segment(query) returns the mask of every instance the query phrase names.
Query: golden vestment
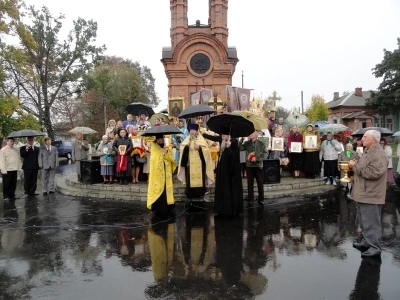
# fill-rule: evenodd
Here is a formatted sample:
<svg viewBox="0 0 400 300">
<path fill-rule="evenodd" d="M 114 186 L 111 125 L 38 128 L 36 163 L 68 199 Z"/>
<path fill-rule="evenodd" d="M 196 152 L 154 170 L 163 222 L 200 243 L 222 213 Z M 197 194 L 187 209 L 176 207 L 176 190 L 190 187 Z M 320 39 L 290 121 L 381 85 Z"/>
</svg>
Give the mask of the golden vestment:
<svg viewBox="0 0 400 300">
<path fill-rule="evenodd" d="M 202 137 L 200 134 L 193 138 L 189 135 L 182 143 L 180 147 L 180 153 L 183 153 L 185 146 L 189 145 L 189 149 L 190 181 L 190 188 L 203 187 L 202 168 L 202 162 L 200 156 L 199 151 L 195 150 L 193 146 L 197 146 L 201 147 L 205 162 L 206 168 L 206 182 L 208 186 L 214 183 L 214 169 L 212 161 L 209 147 L 203 136 Z M 180 157 L 178 173 L 178 179 L 185 183 L 186 183 L 186 173 L 185 167 L 181 167 L 182 155 Z"/>
<path fill-rule="evenodd" d="M 152 208 L 152 204 L 156 202 L 166 187 L 167 204 L 171 205 L 175 203 L 173 192 L 173 173 L 176 167 L 176 164 L 172 156 L 171 150 L 164 155 L 163 149 L 155 142 L 152 142 L 151 144 L 150 167 L 148 188 L 147 201 L 147 206 L 150 210 Z"/>
</svg>

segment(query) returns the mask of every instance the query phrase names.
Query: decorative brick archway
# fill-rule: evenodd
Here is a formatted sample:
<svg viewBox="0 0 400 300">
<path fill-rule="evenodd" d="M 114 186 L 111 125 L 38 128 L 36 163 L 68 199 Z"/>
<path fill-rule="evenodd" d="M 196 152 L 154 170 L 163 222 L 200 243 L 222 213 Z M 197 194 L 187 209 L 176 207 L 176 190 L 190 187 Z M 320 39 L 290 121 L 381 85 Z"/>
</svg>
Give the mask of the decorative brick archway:
<svg viewBox="0 0 400 300">
<path fill-rule="evenodd" d="M 187 0 L 170 0 L 171 14 L 171 47 L 164 47 L 161 62 L 163 63 L 168 81 L 168 98 L 183 98 L 185 103 L 185 107 L 190 106 L 190 95 L 196 92 L 202 87 L 216 91 L 221 99 L 226 99 L 225 87 L 232 84 L 232 78 L 238 61 L 236 47 L 227 47 L 228 33 L 227 22 L 228 0 L 209 0 L 209 14 L 208 24 L 204 25 L 197 21 L 195 25 L 188 25 L 187 20 Z"/>
</svg>

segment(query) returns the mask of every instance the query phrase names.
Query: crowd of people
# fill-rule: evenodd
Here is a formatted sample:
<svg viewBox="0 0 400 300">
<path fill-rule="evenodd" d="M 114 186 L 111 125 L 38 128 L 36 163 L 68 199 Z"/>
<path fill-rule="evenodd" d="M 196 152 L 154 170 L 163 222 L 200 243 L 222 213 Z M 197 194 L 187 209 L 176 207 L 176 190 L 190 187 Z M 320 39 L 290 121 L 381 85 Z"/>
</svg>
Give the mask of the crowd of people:
<svg viewBox="0 0 400 300">
<path fill-rule="evenodd" d="M 232 134 L 229 127 L 224 127 L 220 135 L 210 131 L 201 126 L 201 122 L 192 122 L 187 129 L 184 120 L 169 119 L 169 124 L 177 127 L 181 133 L 164 135 L 160 133 L 152 137 L 146 137 L 141 134 L 152 126 L 145 115 L 141 116 L 134 121 L 132 115 L 128 115 L 124 122 L 111 120 L 105 134 L 96 146 L 96 151 L 100 159 L 103 184 L 112 184 L 116 181 L 125 186 L 129 181 L 136 185 L 141 180 L 148 180 L 147 207 L 158 214 L 167 215 L 174 206 L 174 176 L 184 184 L 186 197 L 190 199 L 202 197 L 208 193 L 211 185 L 215 184 L 214 211 L 219 216 L 238 216 L 243 210 L 243 179 L 247 178 L 248 206 L 252 206 L 256 198 L 259 205 L 264 205 L 264 163 L 269 160 L 279 161 L 280 173 L 284 167 L 291 170 L 293 178 L 298 179 L 302 174 L 309 179 L 319 177 L 323 165 L 323 176 L 328 184 L 338 185 L 340 176 L 339 162 L 347 161 L 355 184 L 348 183 L 342 188 L 347 189 L 347 196 L 359 203 L 359 215 L 364 239 L 354 247 L 363 251 L 364 256 L 374 256 L 381 253 L 379 231 L 372 228 L 378 227 L 380 210 L 385 198 L 386 184 L 393 182 L 392 149 L 378 131 L 370 130 L 352 144 L 336 140 L 334 134 L 328 132 L 323 138 L 313 124 L 308 124 L 302 135 L 297 126 L 288 127 L 281 117 L 273 127 L 255 131 L 247 137 L 237 137 Z M 56 169 L 59 163 L 57 148 L 51 145 L 51 138 L 45 138 L 45 146 L 34 147 L 35 137 L 28 137 L 27 144 L 19 148 L 14 148 L 14 138 L 7 138 L 7 144 L 0 150 L 0 166 L 3 179 L 3 196 L 6 201 L 14 201 L 18 170 L 24 170 L 24 189 L 26 197 L 38 195 L 36 184 L 39 170 L 41 171 L 42 193 L 46 195 L 55 192 L 54 178 Z M 75 162 L 78 180 L 82 180 L 80 163 L 88 158 L 89 145 L 84 139 L 82 133 L 77 132 L 72 149 L 72 161 Z M 160 119 L 153 126 L 162 126 L 166 124 Z M 257 184 L 257 198 L 254 191 L 254 179 Z M 147 174 L 147 178 L 143 179 L 142 174 Z"/>
</svg>

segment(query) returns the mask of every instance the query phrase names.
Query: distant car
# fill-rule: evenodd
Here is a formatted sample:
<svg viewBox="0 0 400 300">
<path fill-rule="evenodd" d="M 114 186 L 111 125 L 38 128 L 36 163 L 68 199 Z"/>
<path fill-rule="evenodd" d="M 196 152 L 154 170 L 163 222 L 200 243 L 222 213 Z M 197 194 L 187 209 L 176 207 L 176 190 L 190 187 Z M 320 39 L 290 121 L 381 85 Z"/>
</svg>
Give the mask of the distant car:
<svg viewBox="0 0 400 300">
<path fill-rule="evenodd" d="M 63 140 L 55 140 L 57 141 L 52 141 L 51 145 L 57 147 L 58 151 L 58 156 L 61 157 L 65 157 L 70 160 L 72 157 L 72 145 L 71 141 Z"/>
</svg>

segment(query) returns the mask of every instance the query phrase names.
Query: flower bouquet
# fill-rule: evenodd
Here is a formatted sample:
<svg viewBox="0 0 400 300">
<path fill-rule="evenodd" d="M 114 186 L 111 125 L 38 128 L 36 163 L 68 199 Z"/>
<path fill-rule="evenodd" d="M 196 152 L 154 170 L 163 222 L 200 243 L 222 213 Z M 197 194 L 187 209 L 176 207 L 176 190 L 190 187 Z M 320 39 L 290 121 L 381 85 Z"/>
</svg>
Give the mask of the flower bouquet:
<svg viewBox="0 0 400 300">
<path fill-rule="evenodd" d="M 253 158 L 255 158 L 255 154 L 256 153 L 252 152 L 248 155 L 247 159 L 249 162 L 253 162 Z"/>
</svg>

